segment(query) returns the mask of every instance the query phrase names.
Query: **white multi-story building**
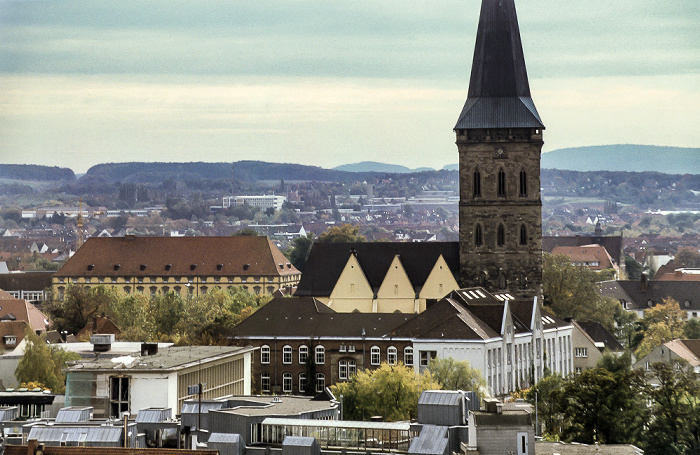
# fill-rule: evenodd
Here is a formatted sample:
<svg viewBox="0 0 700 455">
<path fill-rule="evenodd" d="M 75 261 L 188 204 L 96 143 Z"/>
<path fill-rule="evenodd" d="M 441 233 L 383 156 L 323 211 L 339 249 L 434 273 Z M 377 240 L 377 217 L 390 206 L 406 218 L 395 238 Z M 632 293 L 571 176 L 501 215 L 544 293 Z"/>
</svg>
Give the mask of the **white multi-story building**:
<svg viewBox="0 0 700 455">
<path fill-rule="evenodd" d="M 225 209 L 231 206 L 244 205 L 246 204 L 252 207 L 258 207 L 264 210 L 266 209 L 273 208 L 276 210 L 281 210 L 283 205 L 287 200 L 285 196 L 271 195 L 258 195 L 254 196 L 227 196 L 223 197 L 222 205 Z"/>
</svg>

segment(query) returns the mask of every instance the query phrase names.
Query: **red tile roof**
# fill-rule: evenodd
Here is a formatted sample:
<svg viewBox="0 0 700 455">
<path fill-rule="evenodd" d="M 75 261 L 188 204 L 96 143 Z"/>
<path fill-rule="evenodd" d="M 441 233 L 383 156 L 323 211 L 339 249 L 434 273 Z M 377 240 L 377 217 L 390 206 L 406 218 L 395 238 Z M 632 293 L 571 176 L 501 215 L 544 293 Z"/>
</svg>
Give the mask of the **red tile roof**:
<svg viewBox="0 0 700 455">
<path fill-rule="evenodd" d="M 22 321 L 28 324 L 35 331 L 45 331 L 48 321 L 48 317 L 45 315 L 32 304 L 29 301 L 21 299 L 2 299 L 0 302 L 0 318 L 10 314 L 14 315 L 17 321 Z"/>
<path fill-rule="evenodd" d="M 147 237 L 128 236 L 107 238 L 90 238 L 64 265 L 55 276 L 64 277 L 117 276 L 186 276 L 190 275 L 225 276 L 253 276 L 292 275 L 300 273 L 268 238 L 260 236 L 197 237 Z"/>
</svg>

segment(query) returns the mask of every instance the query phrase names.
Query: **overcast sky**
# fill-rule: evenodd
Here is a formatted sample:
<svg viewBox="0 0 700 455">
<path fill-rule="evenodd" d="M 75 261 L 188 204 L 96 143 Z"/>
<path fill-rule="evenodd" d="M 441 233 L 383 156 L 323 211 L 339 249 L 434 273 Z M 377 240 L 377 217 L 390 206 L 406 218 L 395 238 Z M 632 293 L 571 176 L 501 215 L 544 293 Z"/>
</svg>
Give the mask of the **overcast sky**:
<svg viewBox="0 0 700 455">
<path fill-rule="evenodd" d="M 437 168 L 458 162 L 453 127 L 466 99 L 480 0 L 441 1 L 355 0 L 346 2 L 199 0 L 98 0 L 60 1 L 0 0 L 0 162 L 65 166 L 80 174 L 97 163 L 129 161 L 199 161 L 228 162 L 246 159 L 330 166 L 367 160 Z M 626 143 L 698 147 L 700 141 L 700 0 L 524 0 L 516 2 L 532 95 L 546 128 L 544 151 L 573 146 Z"/>
</svg>

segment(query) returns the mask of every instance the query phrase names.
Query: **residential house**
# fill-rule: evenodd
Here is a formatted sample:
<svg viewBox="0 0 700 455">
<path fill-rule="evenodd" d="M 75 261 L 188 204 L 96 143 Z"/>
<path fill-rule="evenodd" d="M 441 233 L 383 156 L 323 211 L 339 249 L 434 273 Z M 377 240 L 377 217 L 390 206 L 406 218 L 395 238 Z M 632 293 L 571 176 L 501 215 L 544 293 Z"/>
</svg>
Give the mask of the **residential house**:
<svg viewBox="0 0 700 455">
<path fill-rule="evenodd" d="M 573 352 L 573 372 L 578 373 L 594 367 L 607 351 L 618 354 L 623 352 L 624 348 L 607 329 L 598 322 L 592 321 L 580 321 L 570 320 L 573 330 L 572 334 Z"/>
<path fill-rule="evenodd" d="M 121 335 L 121 331 L 112 320 L 104 316 L 97 317 L 94 317 L 92 321 L 88 322 L 89 323 L 76 334 L 77 339 L 84 339 L 88 338 L 93 334 L 113 334 L 117 339 Z"/>
<path fill-rule="evenodd" d="M 663 303 L 665 298 L 677 301 L 681 309 L 687 313 L 688 318 L 700 317 L 700 281 L 683 280 L 673 281 L 663 281 L 648 280 L 643 274 L 641 280 L 637 281 L 629 280 L 603 281 L 600 286 L 602 295 L 618 300 L 624 309 L 636 312 L 639 317 L 643 317 L 644 310 Z"/>
<path fill-rule="evenodd" d="M 620 268 L 624 269 L 623 239 L 622 235 L 603 235 L 602 229 L 596 229 L 595 235 L 558 236 L 542 236 L 542 247 L 544 252 L 552 253 L 555 247 L 578 247 L 586 245 L 599 245 L 605 248 L 613 262 Z"/>
<path fill-rule="evenodd" d="M 71 406 L 92 406 L 96 417 L 120 417 L 123 412 L 137 413 L 140 409 L 153 408 L 164 408 L 181 409 L 184 401 L 198 396 L 187 387 L 201 383 L 205 384 L 202 396 L 205 400 L 233 394 L 246 395 L 251 393 L 251 369 L 254 347 L 195 346 L 160 348 L 151 345 L 138 354 L 112 358 L 93 357 L 68 368 L 66 372 L 66 405 Z"/>
<path fill-rule="evenodd" d="M 577 266 L 582 266 L 595 271 L 599 272 L 611 269 L 614 271 L 613 279 L 620 279 L 620 269 L 603 246 L 595 244 L 581 246 L 557 246 L 553 248 L 552 255 L 564 255 L 570 258 L 571 262 Z"/>
<path fill-rule="evenodd" d="M 87 288 L 102 285 L 115 288 L 127 293 L 145 293 L 152 296 L 172 291 L 183 296 L 200 296 L 214 288 L 227 289 L 240 286 L 252 293 L 263 295 L 271 295 L 280 288 L 293 287 L 298 283 L 301 274 L 269 239 L 256 236 L 202 237 L 147 237 L 127 236 L 107 238 L 90 238 L 64 265 L 53 277 L 53 292 L 61 299 L 68 285 L 80 285 Z"/>
<path fill-rule="evenodd" d="M 37 272 L 17 272 L 4 274 L 0 274 L 0 289 L 4 290 L 17 299 L 25 299 L 33 303 L 41 303 L 49 298 L 50 293 L 52 276 L 56 272 L 35 271 Z"/>
<path fill-rule="evenodd" d="M 673 364 L 680 367 L 687 366 L 691 368 L 698 377 L 700 377 L 700 340 L 689 340 L 675 339 L 659 346 L 633 364 L 633 369 L 639 369 L 650 370 L 652 364 L 658 362 L 664 362 Z"/>
</svg>

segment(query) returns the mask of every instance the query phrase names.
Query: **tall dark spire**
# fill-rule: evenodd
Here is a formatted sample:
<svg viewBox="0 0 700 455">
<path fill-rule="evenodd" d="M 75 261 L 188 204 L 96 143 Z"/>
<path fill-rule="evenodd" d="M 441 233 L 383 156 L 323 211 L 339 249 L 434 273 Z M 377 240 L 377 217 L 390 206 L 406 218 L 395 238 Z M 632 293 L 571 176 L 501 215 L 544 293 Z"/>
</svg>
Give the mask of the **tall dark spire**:
<svg viewBox="0 0 700 455">
<path fill-rule="evenodd" d="M 482 0 L 482 4 L 472 67 L 468 97 L 454 129 L 493 128 L 545 128 L 531 98 L 514 2 L 514 0 Z"/>
</svg>

